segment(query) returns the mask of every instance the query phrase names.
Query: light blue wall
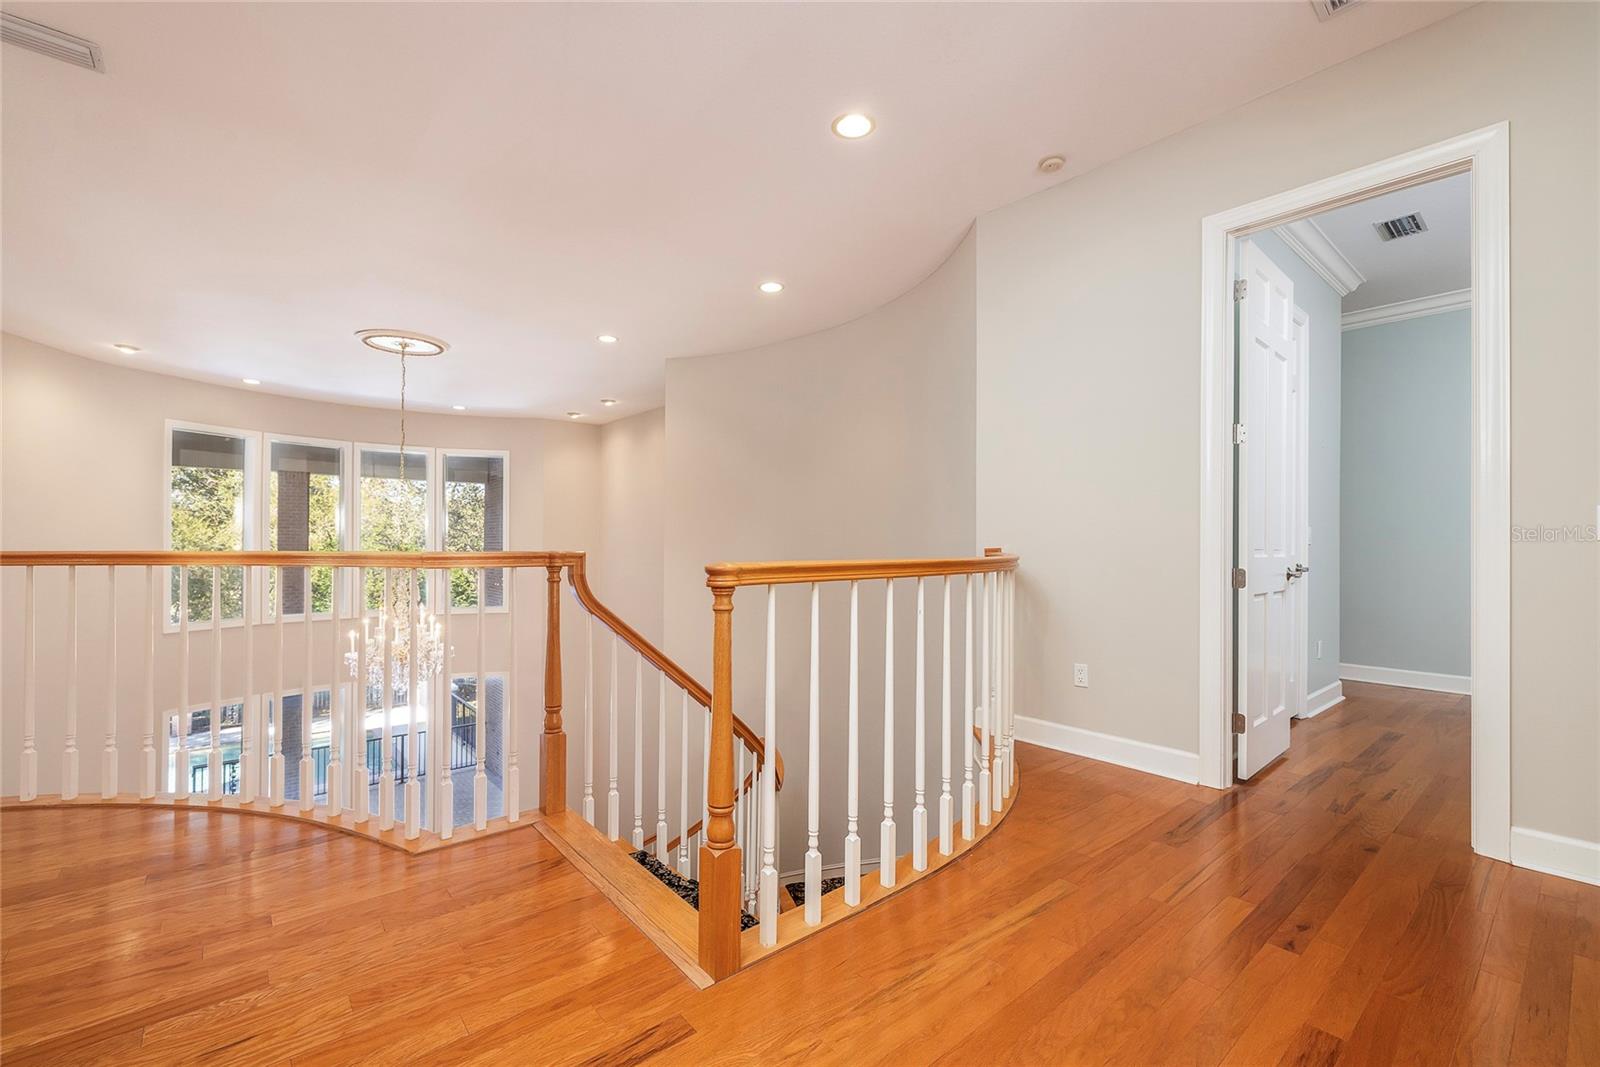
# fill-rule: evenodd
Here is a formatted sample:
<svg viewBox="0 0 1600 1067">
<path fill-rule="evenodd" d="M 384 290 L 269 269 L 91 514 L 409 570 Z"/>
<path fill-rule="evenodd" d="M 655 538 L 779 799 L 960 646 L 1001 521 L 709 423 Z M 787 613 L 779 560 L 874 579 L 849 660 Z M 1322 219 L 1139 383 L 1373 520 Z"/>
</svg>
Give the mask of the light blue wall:
<svg viewBox="0 0 1600 1067">
<path fill-rule="evenodd" d="M 1341 299 L 1338 293 L 1272 232 L 1264 232 L 1250 238 L 1293 283 L 1295 304 L 1308 315 L 1311 334 L 1309 353 L 1309 520 L 1311 540 L 1305 589 L 1308 600 L 1307 657 L 1307 693 L 1313 693 L 1337 681 L 1341 652 L 1341 520 L 1341 388 Z"/>
<path fill-rule="evenodd" d="M 1471 312 L 1463 310 L 1348 331 L 1343 334 L 1342 521 L 1342 656 L 1347 663 L 1462 676 L 1470 675 L 1469 618 L 1470 580 Z"/>
</svg>

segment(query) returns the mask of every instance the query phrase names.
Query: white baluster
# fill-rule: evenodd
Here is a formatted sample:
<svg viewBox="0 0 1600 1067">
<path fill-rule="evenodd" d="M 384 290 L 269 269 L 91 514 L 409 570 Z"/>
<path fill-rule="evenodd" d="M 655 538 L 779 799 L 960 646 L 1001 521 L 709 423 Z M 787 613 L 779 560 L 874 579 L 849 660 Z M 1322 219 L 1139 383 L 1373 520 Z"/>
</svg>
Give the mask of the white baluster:
<svg viewBox="0 0 1600 1067">
<path fill-rule="evenodd" d="M 916 674 L 914 690 L 915 738 L 914 799 L 912 818 L 913 848 L 913 868 L 918 871 L 926 870 L 928 863 L 927 811 L 925 801 L 926 724 L 925 693 L 925 579 L 919 576 L 916 585 Z"/>
<path fill-rule="evenodd" d="M 583 712 L 583 777 L 582 816 L 591 826 L 595 825 L 595 805 L 593 791 L 593 702 L 594 680 L 593 617 L 586 613 L 584 618 L 586 666 Z"/>
<path fill-rule="evenodd" d="M 895 886 L 896 832 L 894 817 L 894 713 L 894 586 L 891 578 L 885 582 L 885 654 L 884 689 L 883 802 L 884 816 L 881 824 L 879 865 L 880 883 L 887 888 Z"/>
<path fill-rule="evenodd" d="M 504 799 L 505 815 L 510 824 L 520 820 L 520 775 L 518 742 L 517 633 L 517 613 L 515 604 L 516 568 L 505 568 L 503 572 L 505 585 L 505 604 L 508 616 L 510 652 L 507 673 L 507 699 L 505 725 L 506 745 L 503 759 Z"/>
<path fill-rule="evenodd" d="M 634 849 L 643 849 L 644 835 L 642 816 L 644 783 L 643 776 L 643 691 L 642 687 L 643 657 L 641 653 L 636 659 L 634 705 L 633 768 L 632 798 L 633 804 L 633 827 L 631 842 Z"/>
<path fill-rule="evenodd" d="M 941 790 L 939 808 L 939 850 L 941 855 L 950 856 L 953 851 L 954 806 L 952 792 L 951 727 L 951 692 L 950 575 L 943 578 L 942 597 L 941 758 Z"/>
<path fill-rule="evenodd" d="M 301 756 L 299 766 L 299 788 L 298 807 L 301 812 L 311 812 L 315 807 L 313 742 L 312 735 L 314 692 L 311 591 L 311 572 L 309 567 L 303 567 L 302 580 L 303 668 L 300 710 L 301 726 Z"/>
<path fill-rule="evenodd" d="M 964 749 L 964 780 L 962 792 L 962 835 L 964 840 L 972 840 L 975 835 L 974 814 L 976 795 L 974 776 L 974 618 L 974 589 L 975 575 L 968 574 L 965 581 L 964 665 L 963 724 L 962 734 Z"/>
<path fill-rule="evenodd" d="M 477 830 L 484 830 L 487 824 L 488 786 L 485 766 L 486 752 L 486 726 L 489 688 L 486 668 L 485 637 L 485 571 L 480 566 L 477 570 L 477 691 L 477 712 L 474 732 L 476 745 L 476 764 L 473 782 L 474 825 Z"/>
<path fill-rule="evenodd" d="M 220 567 L 212 566 L 209 574 L 212 609 L 211 671 L 210 710 L 208 715 L 209 729 L 209 748 L 206 761 L 207 773 L 206 796 L 208 802 L 219 801 L 223 795 L 221 779 L 222 769 L 220 732 L 223 617 L 221 590 Z"/>
<path fill-rule="evenodd" d="M 1007 596 L 1006 606 L 1007 618 L 1005 630 L 1006 702 L 1007 796 L 1011 793 L 1016 781 L 1016 759 L 1014 740 L 1016 709 L 1015 690 L 1015 656 L 1016 572 L 1012 571 L 1007 574 L 1006 584 Z"/>
<path fill-rule="evenodd" d="M 327 789 L 326 804 L 328 813 L 335 817 L 341 816 L 344 809 L 344 795 L 347 733 L 345 703 L 344 697 L 346 686 L 343 680 L 346 673 L 342 667 L 340 590 L 341 576 L 339 568 L 330 568 L 330 689 L 329 728 L 330 750 L 327 771 Z M 310 586 L 306 592 L 308 610 L 312 603 Z"/>
<path fill-rule="evenodd" d="M 1000 571 L 996 571 L 989 581 L 989 661 L 991 676 L 989 686 L 989 729 L 994 732 L 994 741 L 989 743 L 994 755 L 994 772 L 990 778 L 990 800 L 996 812 L 1005 805 L 1005 740 L 1000 683 L 1002 676 L 1000 672 Z"/>
<path fill-rule="evenodd" d="M 155 652 L 157 631 L 161 624 L 160 619 L 162 608 L 154 566 L 146 565 L 147 597 L 145 659 L 145 688 L 144 729 L 142 746 L 143 766 L 141 798 L 152 799 L 159 791 L 159 767 L 155 742 L 158 722 L 155 701 Z M 29 634 L 31 639 L 32 628 L 30 619 Z"/>
<path fill-rule="evenodd" d="M 688 753 L 689 731 L 689 704 L 687 690 L 681 690 L 680 728 L 680 830 L 677 860 L 678 873 L 686 877 L 690 875 L 689 844 L 689 758 Z"/>
<path fill-rule="evenodd" d="M 847 905 L 855 906 L 861 902 L 861 856 L 858 829 L 859 770 L 859 610 L 858 581 L 852 580 L 850 584 L 850 637 L 847 747 L 848 751 L 846 833 L 844 844 L 845 868 L 844 898 Z"/>
<path fill-rule="evenodd" d="M 750 891 L 750 867 L 749 860 L 752 850 L 749 846 L 746 829 L 749 807 L 745 786 L 745 765 L 746 751 L 741 740 L 736 738 L 736 765 L 734 821 L 735 825 L 735 845 L 740 851 L 740 899 L 742 908 L 747 908 Z"/>
<path fill-rule="evenodd" d="M 192 722 L 189 695 L 191 664 L 191 631 L 189 585 L 189 568 L 183 565 L 179 569 L 179 625 L 180 637 L 179 704 L 177 716 L 174 794 L 178 800 L 187 800 L 190 795 L 190 785 L 188 759 L 188 733 Z"/>
<path fill-rule="evenodd" d="M 821 918 L 821 874 L 822 858 L 819 846 L 820 821 L 820 603 L 818 583 L 811 583 L 808 735 L 807 851 L 805 855 L 804 915 L 807 925 L 819 925 Z"/>
<path fill-rule="evenodd" d="M 283 748 L 284 742 L 285 652 L 285 608 L 283 592 L 285 583 L 284 568 L 278 567 L 275 572 L 274 603 L 274 626 L 276 638 L 276 669 L 272 724 L 272 739 L 268 789 L 271 807 L 280 807 L 285 803 L 286 783 L 286 763 Z"/>
<path fill-rule="evenodd" d="M 254 577 L 252 568 L 245 566 L 242 570 L 242 627 L 244 647 L 243 675 L 244 679 L 240 726 L 239 801 L 248 804 L 255 801 L 258 781 L 254 740 L 259 705 L 254 695 L 254 644 L 251 590 Z"/>
<path fill-rule="evenodd" d="M 667 817 L 667 733 L 666 678 L 664 672 L 660 672 L 658 683 L 657 790 L 657 820 L 655 834 L 656 858 L 665 865 L 669 859 L 668 847 L 669 843 Z"/>
<path fill-rule="evenodd" d="M 776 797 L 772 755 L 776 750 L 776 587 L 770 584 L 767 588 L 767 609 L 764 741 L 767 757 L 764 761 L 761 782 L 761 867 L 759 877 L 759 900 L 760 940 L 763 945 L 775 945 L 777 939 L 778 893 L 776 861 Z"/>
<path fill-rule="evenodd" d="M 102 800 L 116 798 L 118 791 L 117 710 L 117 674 L 116 609 L 117 599 L 116 566 L 110 564 L 107 568 L 108 583 L 107 643 L 106 647 L 107 675 L 105 738 L 101 767 Z"/>
<path fill-rule="evenodd" d="M 979 578 L 980 641 L 978 650 L 981 662 L 981 688 L 979 696 L 978 719 L 981 726 L 981 741 L 977 796 L 978 823 L 987 826 L 990 822 L 992 786 L 991 753 L 992 731 L 990 694 L 991 690 L 990 579 L 986 573 Z"/>
<path fill-rule="evenodd" d="M 441 713 L 439 719 L 442 736 L 443 757 L 439 764 L 438 786 L 435 795 L 436 815 L 434 820 L 436 832 L 443 841 L 453 838 L 455 816 L 452 766 L 454 755 L 454 743 L 453 648 L 450 631 L 452 608 L 450 589 L 450 572 L 448 568 L 441 571 L 443 609 L 440 619 L 440 639 L 443 652 Z M 361 748 L 365 752 L 364 730 Z"/>
<path fill-rule="evenodd" d="M 711 717 L 709 709 L 706 709 L 703 726 L 702 769 L 700 796 L 702 800 L 702 808 L 699 833 L 701 841 L 705 841 L 706 830 L 709 820 L 708 800 Z M 698 849 L 690 851 L 697 865 L 696 869 L 698 874 Z"/>
<path fill-rule="evenodd" d="M 405 801 L 405 839 L 414 840 L 420 837 L 422 799 L 420 773 L 422 756 L 421 741 L 421 708 L 422 696 L 420 687 L 419 664 L 420 641 L 423 623 L 422 602 L 418 594 L 419 571 L 407 568 L 407 611 L 411 637 L 407 665 L 407 693 L 408 727 L 406 738 L 407 765 L 404 795 Z"/>
<path fill-rule="evenodd" d="M 24 605 L 23 700 L 23 730 L 19 800 L 30 801 L 37 797 L 36 701 L 36 632 L 35 569 L 30 564 L 25 570 Z"/>
<path fill-rule="evenodd" d="M 620 796 L 618 788 L 618 661 L 620 654 L 620 638 L 613 632 L 611 646 L 610 669 L 608 752 L 607 835 L 610 840 L 617 841 L 620 837 Z"/>
<path fill-rule="evenodd" d="M 394 767 L 391 727 L 393 686 L 393 645 L 390 632 L 394 621 L 389 618 L 393 605 L 393 570 L 386 567 L 383 571 L 383 599 L 378 621 L 381 661 L 382 722 L 380 746 L 379 827 L 381 831 L 391 830 L 395 824 Z"/>
<path fill-rule="evenodd" d="M 68 592 L 68 618 L 66 711 L 65 720 L 65 742 L 63 756 L 63 781 L 61 797 L 68 800 L 76 798 L 79 784 L 79 752 L 77 742 L 78 682 L 77 585 L 76 566 L 69 566 L 67 570 Z"/>
</svg>

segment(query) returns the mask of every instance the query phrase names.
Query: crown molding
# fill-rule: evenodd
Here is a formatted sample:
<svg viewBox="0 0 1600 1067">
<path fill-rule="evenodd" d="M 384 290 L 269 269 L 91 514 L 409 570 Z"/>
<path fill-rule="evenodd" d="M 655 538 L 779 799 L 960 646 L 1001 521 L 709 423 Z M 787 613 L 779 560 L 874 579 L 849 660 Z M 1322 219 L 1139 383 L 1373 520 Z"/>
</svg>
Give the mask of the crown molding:
<svg viewBox="0 0 1600 1067">
<path fill-rule="evenodd" d="M 1472 301 L 1472 290 L 1467 288 L 1361 310 L 1346 312 L 1341 317 L 1341 330 L 1349 330 L 1385 324 L 1413 318 L 1470 308 Z"/>
<path fill-rule="evenodd" d="M 1342 297 L 1349 294 L 1367 280 L 1343 254 L 1312 219 L 1304 218 L 1275 227 L 1273 232 Z"/>
</svg>

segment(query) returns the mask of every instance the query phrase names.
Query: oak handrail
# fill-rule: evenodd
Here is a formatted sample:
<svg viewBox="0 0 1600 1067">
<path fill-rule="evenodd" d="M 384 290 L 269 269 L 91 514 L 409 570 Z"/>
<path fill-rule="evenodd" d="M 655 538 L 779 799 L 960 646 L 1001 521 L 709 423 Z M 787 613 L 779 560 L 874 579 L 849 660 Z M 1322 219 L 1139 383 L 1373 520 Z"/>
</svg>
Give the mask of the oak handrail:
<svg viewBox="0 0 1600 1067">
<path fill-rule="evenodd" d="M 299 551 L 126 551 L 70 550 L 62 551 L 0 551 L 0 566 L 192 566 L 349 567 L 426 569 L 572 566 L 581 563 L 585 553 L 566 551 L 405 552 Z"/>
<path fill-rule="evenodd" d="M 569 577 L 581 604 L 610 628 L 630 646 L 687 693 L 699 705 L 710 711 L 712 695 L 700 682 L 602 603 L 588 585 L 583 554 L 579 553 L 578 559 L 569 566 Z M 765 765 L 765 746 L 761 737 L 739 718 L 733 716 L 733 731 L 757 758 L 758 766 Z M 781 791 L 785 774 L 782 752 L 774 752 L 775 787 Z"/>
<path fill-rule="evenodd" d="M 707 585 L 713 589 L 760 585 L 924 577 L 1015 571 L 1020 558 L 1015 554 L 995 553 L 977 557 L 905 559 L 799 561 L 725 562 L 706 565 Z"/>
</svg>

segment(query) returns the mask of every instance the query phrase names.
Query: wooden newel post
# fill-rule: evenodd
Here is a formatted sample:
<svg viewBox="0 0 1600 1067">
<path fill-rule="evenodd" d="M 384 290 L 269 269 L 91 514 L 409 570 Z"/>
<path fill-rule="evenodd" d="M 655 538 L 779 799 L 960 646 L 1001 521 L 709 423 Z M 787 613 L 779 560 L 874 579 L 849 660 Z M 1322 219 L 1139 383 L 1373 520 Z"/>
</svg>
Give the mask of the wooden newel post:
<svg viewBox="0 0 1600 1067">
<path fill-rule="evenodd" d="M 733 813 L 735 798 L 732 711 L 732 587 L 713 585 L 713 657 L 712 714 L 707 789 L 707 824 L 700 856 L 699 911 L 699 964 L 716 981 L 736 973 L 740 966 L 740 889 L 741 851 L 734 843 Z"/>
<path fill-rule="evenodd" d="M 548 815 L 566 810 L 566 739 L 562 719 L 562 677 L 560 627 L 560 588 L 562 565 L 552 564 L 548 566 L 544 701 L 545 705 L 544 727 L 541 737 L 541 810 Z"/>
</svg>

